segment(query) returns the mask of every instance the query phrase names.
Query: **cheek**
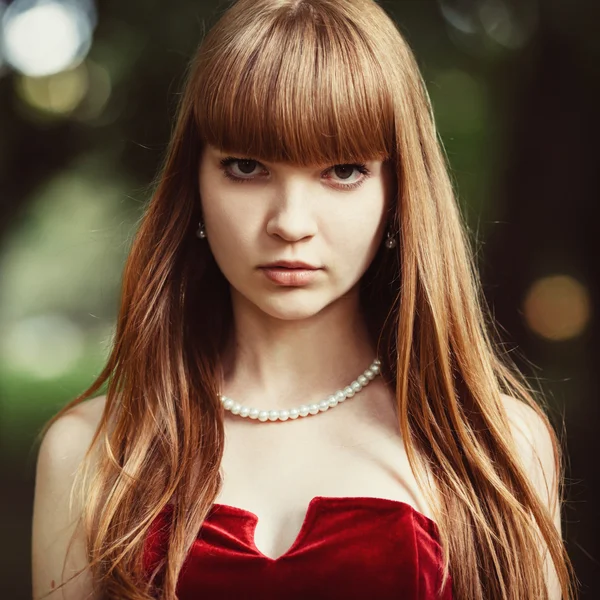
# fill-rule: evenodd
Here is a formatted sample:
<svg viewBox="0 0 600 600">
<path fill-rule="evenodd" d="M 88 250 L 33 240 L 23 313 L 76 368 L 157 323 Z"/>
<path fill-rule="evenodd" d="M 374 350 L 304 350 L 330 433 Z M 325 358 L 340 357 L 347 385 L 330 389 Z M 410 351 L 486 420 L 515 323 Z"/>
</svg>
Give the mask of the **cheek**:
<svg viewBox="0 0 600 600">
<path fill-rule="evenodd" d="M 238 237 L 239 233 L 244 231 L 245 218 L 238 212 L 232 211 L 226 201 L 220 198 L 211 198 L 211 202 L 207 204 L 204 210 L 205 219 L 210 235 L 214 238 Z"/>
<path fill-rule="evenodd" d="M 242 229 L 245 216 L 241 214 L 239 207 L 225 194 L 219 192 L 219 182 L 215 181 L 216 175 L 211 179 L 210 175 L 199 185 L 202 212 L 209 235 L 208 237 L 216 240 L 237 234 L 237 229 Z"/>
<path fill-rule="evenodd" d="M 227 198 L 213 194 L 203 195 L 203 213 L 208 235 L 207 241 L 216 261 L 224 272 L 231 272 L 246 262 L 251 255 L 251 251 L 254 245 L 255 233 L 255 225 L 254 221 L 256 217 L 239 205 L 227 201 Z"/>
<path fill-rule="evenodd" d="M 382 216 L 374 211 L 356 215 L 344 220 L 340 219 L 335 220 L 335 226 L 331 235 L 338 253 L 342 258 L 345 256 L 360 264 L 365 260 L 373 257 L 382 238 L 383 232 Z"/>
</svg>

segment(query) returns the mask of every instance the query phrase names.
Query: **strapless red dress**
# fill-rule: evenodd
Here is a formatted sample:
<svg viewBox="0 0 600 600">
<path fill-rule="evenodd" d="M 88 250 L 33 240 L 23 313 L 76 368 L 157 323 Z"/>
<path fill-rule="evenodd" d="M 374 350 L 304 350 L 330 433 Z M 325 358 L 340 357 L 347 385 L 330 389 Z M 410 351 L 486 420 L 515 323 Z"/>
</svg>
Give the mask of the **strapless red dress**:
<svg viewBox="0 0 600 600">
<path fill-rule="evenodd" d="M 254 543 L 254 532 L 259 518 L 250 511 L 222 504 L 213 505 L 184 563 L 177 585 L 178 600 L 208 599 L 213 600 L 364 600 L 369 597 L 375 600 L 452 600 L 451 578 L 441 591 L 442 561 L 437 526 L 433 521 L 406 503 L 375 497 L 331 497 L 317 496 L 310 502 L 300 532 L 291 547 L 282 555 L 274 559 L 263 555 Z M 166 530 L 173 509 L 169 504 L 152 525 L 145 546 L 144 565 L 148 574 L 166 550 Z"/>
</svg>

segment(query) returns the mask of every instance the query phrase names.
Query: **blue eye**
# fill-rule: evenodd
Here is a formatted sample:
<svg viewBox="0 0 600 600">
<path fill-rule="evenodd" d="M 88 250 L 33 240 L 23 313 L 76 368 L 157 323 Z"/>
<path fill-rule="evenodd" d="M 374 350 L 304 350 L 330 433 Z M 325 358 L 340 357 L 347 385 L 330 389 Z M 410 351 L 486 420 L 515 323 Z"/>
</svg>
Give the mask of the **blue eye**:
<svg viewBox="0 0 600 600">
<path fill-rule="evenodd" d="M 220 167 L 226 177 L 230 180 L 236 183 L 242 183 L 254 181 L 259 177 L 255 176 L 246 177 L 237 175 L 231 172 L 230 168 L 234 163 L 242 174 L 251 175 L 257 166 L 262 166 L 261 163 L 253 159 L 230 157 L 220 160 Z M 335 186 L 339 189 L 346 190 L 358 188 L 370 177 L 371 173 L 364 163 L 346 163 L 334 165 L 322 173 L 325 174 L 334 171 L 340 170 L 352 173 L 356 169 L 362 176 L 359 180 L 351 183 L 344 183 L 339 181 L 334 181 Z M 342 181 L 347 178 L 342 177 Z"/>
</svg>

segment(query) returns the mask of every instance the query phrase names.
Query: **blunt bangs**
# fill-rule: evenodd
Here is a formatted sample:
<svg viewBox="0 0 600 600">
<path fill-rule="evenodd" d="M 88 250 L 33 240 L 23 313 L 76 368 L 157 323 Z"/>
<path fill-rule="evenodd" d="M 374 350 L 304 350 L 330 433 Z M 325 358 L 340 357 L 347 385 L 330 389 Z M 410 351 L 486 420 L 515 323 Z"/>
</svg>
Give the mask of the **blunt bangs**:
<svg viewBox="0 0 600 600">
<path fill-rule="evenodd" d="M 229 153 L 237 153 L 271 162 L 284 162 L 304 166 L 391 159 L 394 152 L 394 114 L 392 94 L 376 51 L 352 20 L 340 17 L 339 12 L 323 8 L 317 15 L 309 3 L 300 3 L 292 10 L 287 6 L 242 27 L 240 35 L 216 44 L 220 51 L 204 58 L 195 94 L 194 116 L 200 140 Z"/>
</svg>

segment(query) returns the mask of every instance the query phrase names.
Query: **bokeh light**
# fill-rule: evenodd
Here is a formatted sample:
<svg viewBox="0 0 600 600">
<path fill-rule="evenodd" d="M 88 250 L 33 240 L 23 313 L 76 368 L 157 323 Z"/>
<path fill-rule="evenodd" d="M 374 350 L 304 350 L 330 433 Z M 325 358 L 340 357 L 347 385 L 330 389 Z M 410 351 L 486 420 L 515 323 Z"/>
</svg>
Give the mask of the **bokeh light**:
<svg viewBox="0 0 600 600">
<path fill-rule="evenodd" d="M 88 84 L 87 93 L 72 115 L 76 120 L 96 123 L 100 117 L 104 117 L 104 122 L 106 123 L 105 109 L 111 97 L 113 85 L 109 71 L 103 66 L 87 58 L 84 64 L 87 71 L 87 80 Z"/>
<path fill-rule="evenodd" d="M 23 75 L 17 81 L 16 90 L 21 99 L 34 108 L 46 112 L 62 114 L 67 114 L 71 112 L 78 106 L 89 90 L 89 81 L 88 72 L 83 64 L 72 69 L 44 77 L 31 77 Z"/>
<path fill-rule="evenodd" d="M 446 134 L 467 133 L 479 132 L 485 128 L 488 108 L 485 85 L 466 71 L 456 68 L 449 68 L 432 73 L 431 89 L 430 93 L 434 105 L 438 128 Z"/>
<path fill-rule="evenodd" d="M 107 68 L 87 59 L 75 68 L 44 77 L 31 77 L 24 75 L 17 77 L 15 83 L 15 93 L 25 107 L 33 110 L 25 111 L 29 118 L 39 116 L 55 118 L 68 118 L 91 123 L 101 117 L 111 95 L 112 89 L 112 83 Z"/>
<path fill-rule="evenodd" d="M 500 54 L 504 51 L 517 50 L 525 46 L 535 32 L 538 24 L 538 10 L 534 0 L 482 0 L 478 2 L 466 0 L 438 0 L 441 12 L 449 28 L 450 36 L 457 45 L 470 52 L 482 56 L 491 56 Z"/>
<path fill-rule="evenodd" d="M 89 3 L 70 0 L 15 0 L 2 14 L 0 36 L 5 61 L 18 71 L 32 77 L 48 76 L 73 67 L 83 61 L 91 46 L 94 23 L 92 7 Z"/>
<path fill-rule="evenodd" d="M 0 77 L 6 68 L 4 58 L 4 54 L 2 40 L 2 30 L 0 27 Z M 5 8 L 5 3 L 0 0 L 0 23 L 2 23 L 2 19 Z"/>
<path fill-rule="evenodd" d="M 554 275 L 541 278 L 533 283 L 527 293 L 523 304 L 524 318 L 529 328 L 539 336 L 551 341 L 566 341 L 581 335 L 585 330 L 591 318 L 591 301 L 589 293 L 586 287 L 576 279 L 567 275 Z"/>
<path fill-rule="evenodd" d="M 65 316 L 57 314 L 45 314 L 26 318 L 16 322 L 1 339 L 3 363 L 11 368 L 28 374 L 39 379 L 52 379 L 60 376 L 71 370 L 76 362 L 81 358 L 84 350 L 84 335 L 80 328 Z"/>
</svg>

